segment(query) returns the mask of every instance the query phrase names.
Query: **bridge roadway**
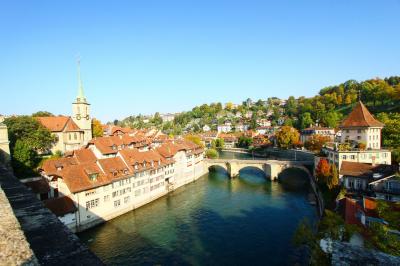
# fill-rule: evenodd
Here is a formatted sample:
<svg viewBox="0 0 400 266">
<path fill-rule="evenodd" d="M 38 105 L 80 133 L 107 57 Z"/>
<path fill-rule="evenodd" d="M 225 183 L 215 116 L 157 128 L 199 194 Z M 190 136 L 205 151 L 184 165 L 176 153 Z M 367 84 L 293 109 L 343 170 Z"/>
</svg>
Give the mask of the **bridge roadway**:
<svg viewBox="0 0 400 266">
<path fill-rule="evenodd" d="M 271 180 L 275 180 L 279 177 L 277 176 L 286 169 L 293 168 L 297 168 L 303 170 L 309 177 L 313 177 L 310 168 L 311 170 L 314 163 L 313 161 L 303 161 L 285 160 L 251 159 L 205 159 L 205 167 L 209 168 L 213 166 L 219 166 L 225 169 L 228 173 L 231 178 L 236 177 L 239 173 L 240 170 L 246 167 L 254 167 L 264 171 L 266 177 Z"/>
</svg>

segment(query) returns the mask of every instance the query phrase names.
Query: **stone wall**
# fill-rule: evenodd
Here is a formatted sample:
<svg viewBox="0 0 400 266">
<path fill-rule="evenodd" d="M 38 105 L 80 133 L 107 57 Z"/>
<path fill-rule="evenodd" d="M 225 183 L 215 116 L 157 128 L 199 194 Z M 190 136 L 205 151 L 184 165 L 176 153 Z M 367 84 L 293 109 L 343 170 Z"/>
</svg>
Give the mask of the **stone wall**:
<svg viewBox="0 0 400 266">
<path fill-rule="evenodd" d="M 103 265 L 99 258 L 94 255 L 87 247 L 80 242 L 79 238 L 63 225 L 61 221 L 44 206 L 27 187 L 26 187 L 4 167 L 0 167 L 0 185 L 2 190 L 8 199 L 9 205 L 12 209 L 8 208 L 8 215 L 3 217 L 4 210 L 7 210 L 7 203 L 3 203 L 0 207 L 2 219 L 6 219 L 4 222 L 0 220 L 0 226 L 7 226 L 8 233 L 14 233 L 9 236 L 4 231 L 4 229 L 0 231 L 2 238 L 0 254 L 9 254 L 8 259 L 11 263 L 3 263 L 7 265 L 10 264 L 20 265 L 21 260 L 31 265 L 39 264 L 44 265 Z M 14 250 L 15 253 L 4 253 L 8 250 Z M 15 245 L 23 248 L 19 251 Z M 0 256 L 0 265 L 4 262 Z M 10 238 L 3 238 L 4 235 Z M 2 249 L 4 244 L 6 249 Z"/>
</svg>

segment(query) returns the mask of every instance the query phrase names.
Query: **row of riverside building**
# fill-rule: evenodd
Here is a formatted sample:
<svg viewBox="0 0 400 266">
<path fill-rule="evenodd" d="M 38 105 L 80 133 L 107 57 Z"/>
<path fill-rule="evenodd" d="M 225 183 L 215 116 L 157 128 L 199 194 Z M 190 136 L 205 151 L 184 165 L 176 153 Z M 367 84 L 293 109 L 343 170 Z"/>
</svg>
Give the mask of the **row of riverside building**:
<svg viewBox="0 0 400 266">
<path fill-rule="evenodd" d="M 61 151 L 64 155 L 60 158 L 47 159 L 40 168 L 40 177 L 22 180 L 66 226 L 74 232 L 81 231 L 135 209 L 197 179 L 209 171 L 204 165 L 204 148 L 183 139 L 172 139 L 156 130 L 150 130 L 146 132 L 113 126 L 103 126 L 104 137 L 92 138 L 92 120 L 90 114 L 90 105 L 84 96 L 82 83 L 79 78 L 78 96 L 72 105 L 72 116 L 61 116 L 39 117 L 38 121 L 57 137 L 51 152 Z"/>
<path fill-rule="evenodd" d="M 187 141 L 181 140 L 166 142 L 155 148 L 142 151 L 128 144 L 121 144 L 114 140 L 122 140 L 122 136 L 111 137 L 107 136 L 92 140 L 85 148 L 72 151 L 61 158 L 46 160 L 41 168 L 41 178 L 26 182 L 29 187 L 40 185 L 41 189 L 32 189 L 38 191 L 38 197 L 44 200 L 44 204 L 54 212 L 64 224 L 74 232 L 81 231 L 137 208 L 158 198 L 184 185 L 196 180 L 207 172 L 203 162 L 204 154 L 203 148 Z"/>
</svg>

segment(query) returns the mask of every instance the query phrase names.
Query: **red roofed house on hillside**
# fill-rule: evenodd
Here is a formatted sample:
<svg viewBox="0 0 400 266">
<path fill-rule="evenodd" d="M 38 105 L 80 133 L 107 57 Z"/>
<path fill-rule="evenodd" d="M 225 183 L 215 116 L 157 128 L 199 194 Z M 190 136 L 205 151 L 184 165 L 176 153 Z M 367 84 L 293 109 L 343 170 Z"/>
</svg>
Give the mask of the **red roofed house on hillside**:
<svg viewBox="0 0 400 266">
<path fill-rule="evenodd" d="M 39 122 L 56 136 L 56 142 L 51 149 L 52 152 L 60 151 L 64 153 L 70 151 L 77 149 L 87 144 L 92 138 L 92 123 L 90 115 L 90 104 L 87 102 L 83 92 L 83 87 L 80 78 L 80 73 L 78 68 L 78 80 L 79 84 L 78 93 L 76 100 L 72 105 L 73 114 L 72 117 L 65 116 L 45 117 L 39 117 L 37 118 Z"/>
<path fill-rule="evenodd" d="M 335 163 L 339 169 L 343 161 L 348 161 L 352 162 L 376 164 L 391 164 L 391 153 L 389 150 L 381 149 L 381 131 L 384 126 L 384 124 L 376 120 L 360 100 L 356 105 L 352 111 L 344 121 L 340 124 L 341 134 L 340 143 L 334 143 L 334 146 L 321 149 L 328 157 L 328 159 L 331 164 Z M 351 148 L 346 148 L 345 144 Z"/>
</svg>

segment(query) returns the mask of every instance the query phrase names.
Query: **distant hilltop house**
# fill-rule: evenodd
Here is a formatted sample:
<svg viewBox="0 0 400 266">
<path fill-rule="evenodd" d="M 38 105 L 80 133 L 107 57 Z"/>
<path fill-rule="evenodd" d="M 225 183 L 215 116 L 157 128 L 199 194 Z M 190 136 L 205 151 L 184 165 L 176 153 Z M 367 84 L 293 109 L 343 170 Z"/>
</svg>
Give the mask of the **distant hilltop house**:
<svg viewBox="0 0 400 266">
<path fill-rule="evenodd" d="M 172 122 L 174 120 L 175 116 L 175 114 L 169 113 L 165 114 L 161 114 L 160 117 L 162 118 L 163 122 Z"/>
<path fill-rule="evenodd" d="M 257 119 L 257 121 L 256 121 L 258 125 L 262 127 L 266 127 L 271 126 L 271 121 L 267 119 L 263 118 L 261 119 Z"/>
<path fill-rule="evenodd" d="M 249 124 L 242 123 L 238 123 L 237 125 L 236 123 L 235 130 L 237 132 L 244 132 L 248 130 L 250 126 L 249 125 Z"/>
<path fill-rule="evenodd" d="M 211 129 L 208 125 L 204 125 L 202 129 L 204 131 L 202 132 L 207 132 L 211 130 Z"/>
<path fill-rule="evenodd" d="M 224 121 L 226 122 L 222 125 L 218 125 L 217 127 L 217 131 L 220 133 L 221 132 L 226 133 L 232 131 L 232 125 L 230 121 Z"/>
<path fill-rule="evenodd" d="M 51 150 L 53 153 L 59 150 L 64 153 L 81 147 L 87 144 L 92 138 L 92 119 L 90 115 L 90 105 L 87 101 L 84 95 L 82 83 L 80 78 L 79 69 L 78 70 L 78 79 L 79 85 L 77 98 L 72 104 L 72 117 L 66 116 L 37 117 L 37 120 L 53 134 L 56 136 L 56 141 Z"/>
</svg>

